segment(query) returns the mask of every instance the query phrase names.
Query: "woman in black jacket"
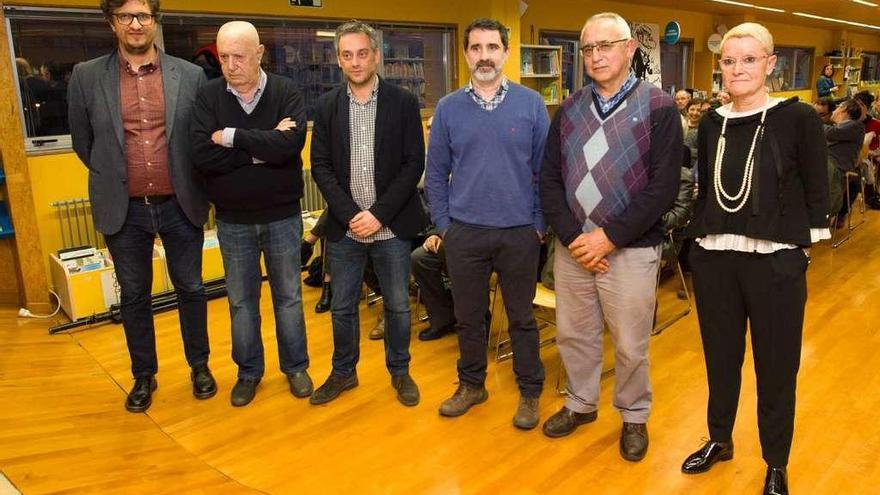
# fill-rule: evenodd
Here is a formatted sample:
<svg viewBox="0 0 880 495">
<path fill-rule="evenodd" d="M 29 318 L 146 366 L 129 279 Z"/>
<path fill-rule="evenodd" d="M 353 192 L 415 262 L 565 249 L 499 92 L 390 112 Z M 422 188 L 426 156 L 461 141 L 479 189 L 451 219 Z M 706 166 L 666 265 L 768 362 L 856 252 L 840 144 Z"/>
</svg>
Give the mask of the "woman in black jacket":
<svg viewBox="0 0 880 495">
<path fill-rule="evenodd" d="M 709 385 L 708 424 L 710 441 L 686 459 L 681 470 L 688 474 L 705 472 L 718 460 L 730 460 L 733 455 L 732 433 L 738 404 L 747 322 L 751 335 L 757 380 L 758 420 L 763 456 L 768 465 L 763 494 L 787 494 L 786 468 L 792 441 L 796 378 L 799 365 L 806 290 L 806 270 L 809 260 L 808 249 L 813 242 L 829 237 L 827 155 L 821 121 L 812 107 L 793 99 L 783 100 L 769 96 L 764 84 L 776 65 L 772 36 L 761 24 L 744 23 L 728 31 L 722 41 L 721 67 L 723 82 L 731 96 L 731 103 L 709 112 L 701 122 L 698 134 L 698 198 L 694 218 L 688 228 L 688 235 L 696 239 L 690 257 Z"/>
</svg>

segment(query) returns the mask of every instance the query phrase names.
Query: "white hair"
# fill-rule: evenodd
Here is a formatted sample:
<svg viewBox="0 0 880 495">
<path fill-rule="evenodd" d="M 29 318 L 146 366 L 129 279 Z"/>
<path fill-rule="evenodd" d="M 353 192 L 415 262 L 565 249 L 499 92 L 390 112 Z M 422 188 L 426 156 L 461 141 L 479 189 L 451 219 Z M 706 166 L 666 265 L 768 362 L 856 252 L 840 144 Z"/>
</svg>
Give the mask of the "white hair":
<svg viewBox="0 0 880 495">
<path fill-rule="evenodd" d="M 774 51 L 774 42 L 773 37 L 767 28 L 757 23 L 747 22 L 738 25 L 728 31 L 722 39 L 721 44 L 722 48 L 729 39 L 750 37 L 754 39 L 760 44 L 767 55 L 772 55 Z"/>
<path fill-rule="evenodd" d="M 614 23 L 622 39 L 628 39 L 632 38 L 632 35 L 630 27 L 626 20 L 618 14 L 613 12 L 603 12 L 591 16 L 585 23 L 580 34 L 580 39 L 583 39 L 588 27 L 597 22 L 602 21 L 610 21 Z"/>
</svg>

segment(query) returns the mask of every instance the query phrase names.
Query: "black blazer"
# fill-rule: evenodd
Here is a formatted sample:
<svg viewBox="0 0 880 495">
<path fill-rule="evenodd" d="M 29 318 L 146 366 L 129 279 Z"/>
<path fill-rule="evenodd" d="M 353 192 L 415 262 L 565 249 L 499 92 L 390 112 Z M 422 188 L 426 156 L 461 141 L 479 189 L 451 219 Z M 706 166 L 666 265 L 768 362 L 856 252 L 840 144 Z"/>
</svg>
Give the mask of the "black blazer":
<svg viewBox="0 0 880 495">
<path fill-rule="evenodd" d="M 388 226 L 398 238 L 409 239 L 422 232 L 428 223 L 417 193 L 417 185 L 424 170 L 425 150 L 418 100 L 413 94 L 380 78 L 379 85 L 375 128 L 374 165 L 377 200 L 369 210 L 384 226 Z M 349 99 L 345 82 L 338 87 L 322 95 L 317 104 L 311 143 L 311 165 L 312 175 L 328 204 L 329 214 L 326 229 L 329 241 L 338 241 L 346 234 L 348 222 L 361 210 L 353 199 L 350 186 L 350 142 Z"/>
</svg>

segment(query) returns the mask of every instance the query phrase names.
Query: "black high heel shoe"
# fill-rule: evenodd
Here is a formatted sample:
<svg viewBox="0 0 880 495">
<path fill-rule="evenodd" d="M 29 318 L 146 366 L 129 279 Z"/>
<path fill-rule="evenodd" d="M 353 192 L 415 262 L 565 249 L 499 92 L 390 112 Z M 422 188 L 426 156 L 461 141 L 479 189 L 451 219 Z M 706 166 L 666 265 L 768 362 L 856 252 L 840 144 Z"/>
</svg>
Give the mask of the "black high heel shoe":
<svg viewBox="0 0 880 495">
<path fill-rule="evenodd" d="M 331 306 L 332 296 L 331 286 L 330 282 L 324 282 L 320 298 L 315 307 L 315 313 L 323 313 L 329 311 Z"/>
</svg>

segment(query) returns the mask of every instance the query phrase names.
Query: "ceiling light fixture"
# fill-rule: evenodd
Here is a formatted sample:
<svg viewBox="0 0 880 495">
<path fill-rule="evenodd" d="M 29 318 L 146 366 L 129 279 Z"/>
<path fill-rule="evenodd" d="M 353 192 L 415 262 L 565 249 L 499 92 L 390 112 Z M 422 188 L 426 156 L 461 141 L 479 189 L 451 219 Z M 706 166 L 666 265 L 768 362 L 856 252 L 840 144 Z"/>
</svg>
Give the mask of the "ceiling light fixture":
<svg viewBox="0 0 880 495">
<path fill-rule="evenodd" d="M 821 20 L 845 24 L 869 29 L 880 30 L 880 26 L 845 20 L 827 17 L 819 16 L 811 14 L 799 12 L 792 12 L 792 14 L 797 16 L 804 17 L 812 19 Z"/>
<path fill-rule="evenodd" d="M 864 0 L 852 0 L 853 2 L 864 5 L 872 7 L 876 7 L 880 6 L 876 3 Z"/>
<path fill-rule="evenodd" d="M 785 10 L 776 8 L 760 6 L 748 3 L 741 2 L 730 0 L 711 0 L 714 2 L 726 4 L 743 7 L 753 8 L 772 12 L 781 13 L 785 13 Z"/>
</svg>

